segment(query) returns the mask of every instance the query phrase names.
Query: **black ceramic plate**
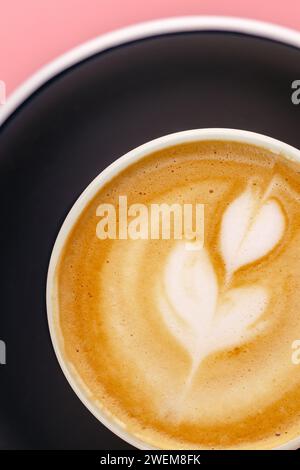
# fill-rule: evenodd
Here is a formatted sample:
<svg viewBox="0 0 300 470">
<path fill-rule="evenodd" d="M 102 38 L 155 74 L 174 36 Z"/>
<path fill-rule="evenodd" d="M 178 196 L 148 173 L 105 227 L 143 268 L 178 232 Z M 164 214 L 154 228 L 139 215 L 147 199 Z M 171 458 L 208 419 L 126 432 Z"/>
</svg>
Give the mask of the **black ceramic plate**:
<svg viewBox="0 0 300 470">
<path fill-rule="evenodd" d="M 268 135 L 300 148 L 300 107 L 291 102 L 291 83 L 300 77 L 300 49 L 282 42 L 249 34 L 211 30 L 162 34 L 126 43 L 106 50 L 80 62 L 49 80 L 20 105 L 4 122 L 0 136 L 0 188 L 1 222 L 0 337 L 7 345 L 7 365 L 0 365 L 0 449 L 130 449 L 129 445 L 114 435 L 94 418 L 72 391 L 59 366 L 52 347 L 48 330 L 45 302 L 46 275 L 51 251 L 60 226 L 75 200 L 92 179 L 111 162 L 134 147 L 162 135 L 187 129 L 207 127 L 228 127 L 254 131 Z"/>
</svg>

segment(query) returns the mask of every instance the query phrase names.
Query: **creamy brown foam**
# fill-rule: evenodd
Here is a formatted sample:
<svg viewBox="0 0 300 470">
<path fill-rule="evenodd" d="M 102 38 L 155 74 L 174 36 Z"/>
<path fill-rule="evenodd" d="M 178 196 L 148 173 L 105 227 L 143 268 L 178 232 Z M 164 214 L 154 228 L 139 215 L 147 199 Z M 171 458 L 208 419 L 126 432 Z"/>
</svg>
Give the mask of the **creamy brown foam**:
<svg viewBox="0 0 300 470">
<path fill-rule="evenodd" d="M 81 215 L 66 244 L 57 271 L 58 311 L 57 325 L 65 358 L 96 404 L 129 431 L 153 447 L 178 449 L 209 448 L 275 448 L 300 434 L 300 367 L 292 363 L 292 343 L 300 337 L 300 317 L 298 309 L 300 297 L 300 166 L 257 147 L 229 142 L 207 141 L 173 147 L 151 155 L 122 172 L 103 187 Z M 128 203 L 205 203 L 205 248 L 200 252 L 187 252 L 177 240 L 99 240 L 96 236 L 97 217 L 96 208 L 103 202 L 117 204 L 119 195 L 128 195 Z"/>
</svg>

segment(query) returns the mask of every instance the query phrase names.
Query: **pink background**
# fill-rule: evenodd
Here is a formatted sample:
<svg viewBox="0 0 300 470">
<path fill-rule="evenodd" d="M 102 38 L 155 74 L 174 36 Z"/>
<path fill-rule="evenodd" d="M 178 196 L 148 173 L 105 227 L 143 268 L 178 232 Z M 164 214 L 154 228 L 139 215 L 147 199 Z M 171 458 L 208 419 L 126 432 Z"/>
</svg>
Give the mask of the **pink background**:
<svg viewBox="0 0 300 470">
<path fill-rule="evenodd" d="M 0 0 L 0 80 L 5 80 L 8 94 L 31 74 L 43 65 L 69 49 L 104 32 L 141 21 L 171 16 L 188 15 L 218 15 L 239 16 L 273 22 L 300 30 L 300 0 L 292 0 L 277 1 L 264 0 Z"/>
</svg>

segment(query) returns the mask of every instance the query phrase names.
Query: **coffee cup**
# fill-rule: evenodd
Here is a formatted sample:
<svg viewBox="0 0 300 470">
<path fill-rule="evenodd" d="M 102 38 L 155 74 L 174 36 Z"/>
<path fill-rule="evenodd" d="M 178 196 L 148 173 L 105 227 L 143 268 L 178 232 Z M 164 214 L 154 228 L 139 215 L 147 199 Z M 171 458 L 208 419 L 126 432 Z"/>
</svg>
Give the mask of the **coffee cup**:
<svg viewBox="0 0 300 470">
<path fill-rule="evenodd" d="M 47 307 L 49 328 L 54 349 L 63 373 L 76 394 L 93 415 L 111 431 L 138 449 L 261 448 L 297 449 L 300 445 L 300 418 L 297 423 L 297 387 L 295 355 L 300 334 L 300 326 L 295 313 L 296 295 L 291 297 L 289 311 L 290 327 L 282 315 L 287 306 L 280 291 L 286 278 L 296 288 L 296 267 L 293 260 L 297 253 L 297 181 L 300 170 L 300 151 L 273 138 L 242 130 L 209 128 L 179 132 L 155 139 L 125 154 L 98 175 L 76 201 L 63 223 L 52 251 L 47 280 Z M 174 239 L 175 228 L 168 232 L 169 237 L 148 239 L 152 232 L 142 206 L 165 204 L 191 204 L 196 201 L 204 208 L 198 231 L 193 232 L 194 239 Z M 139 218 L 126 233 L 120 230 L 120 217 L 116 223 L 116 215 L 128 193 L 126 216 Z M 282 335 L 282 343 L 278 347 L 272 342 L 279 330 Z M 111 213 L 118 230 L 106 219 Z M 273 288 L 268 280 L 274 273 Z M 145 223 L 146 231 L 140 228 Z"/>
</svg>

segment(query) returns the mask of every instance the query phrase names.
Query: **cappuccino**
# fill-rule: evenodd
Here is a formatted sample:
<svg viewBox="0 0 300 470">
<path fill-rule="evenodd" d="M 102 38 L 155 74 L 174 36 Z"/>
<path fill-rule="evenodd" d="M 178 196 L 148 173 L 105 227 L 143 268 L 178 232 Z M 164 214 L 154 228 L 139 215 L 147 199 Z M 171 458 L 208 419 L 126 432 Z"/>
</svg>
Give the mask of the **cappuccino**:
<svg viewBox="0 0 300 470">
<path fill-rule="evenodd" d="M 300 340 L 300 165 L 270 151 L 253 145 L 227 141 L 210 140 L 177 145 L 149 155 L 127 167 L 105 184 L 82 211 L 68 237 L 56 268 L 54 297 L 56 301 L 55 326 L 65 362 L 90 401 L 121 427 L 151 448 L 172 449 L 271 449 L 286 443 L 300 434 L 300 369 L 292 359 L 295 341 Z M 127 195 L 128 204 L 179 204 L 204 205 L 204 243 L 200 250 L 188 250 L 184 238 L 129 239 L 97 237 L 98 208 L 101 203 L 118 207 L 120 195 Z"/>
</svg>

